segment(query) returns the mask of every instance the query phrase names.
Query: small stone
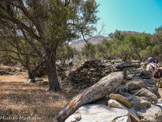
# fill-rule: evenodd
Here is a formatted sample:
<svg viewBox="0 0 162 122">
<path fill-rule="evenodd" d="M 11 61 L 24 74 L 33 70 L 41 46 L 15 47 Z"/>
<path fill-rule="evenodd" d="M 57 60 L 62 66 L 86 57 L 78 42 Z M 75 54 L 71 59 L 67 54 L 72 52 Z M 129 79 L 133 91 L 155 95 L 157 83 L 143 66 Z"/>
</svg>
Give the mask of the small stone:
<svg viewBox="0 0 162 122">
<path fill-rule="evenodd" d="M 81 115 L 80 114 L 76 114 L 74 118 L 78 121 L 82 120 L 81 119 Z"/>
</svg>

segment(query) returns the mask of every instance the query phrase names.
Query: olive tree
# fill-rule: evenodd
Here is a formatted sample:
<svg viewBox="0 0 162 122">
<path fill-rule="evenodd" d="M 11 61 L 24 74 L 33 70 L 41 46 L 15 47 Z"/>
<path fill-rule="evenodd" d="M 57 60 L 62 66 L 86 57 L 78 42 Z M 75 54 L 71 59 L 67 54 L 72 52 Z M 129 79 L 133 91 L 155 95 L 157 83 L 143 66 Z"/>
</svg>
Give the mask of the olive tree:
<svg viewBox="0 0 162 122">
<path fill-rule="evenodd" d="M 35 81 L 36 73 L 36 72 L 40 66 L 43 62 L 43 59 L 40 59 L 40 58 L 30 45 L 26 42 L 24 36 L 20 35 L 18 30 L 15 28 L 18 28 L 10 23 L 9 25 L 5 26 L 4 27 L 3 23 L 0 23 L 0 53 L 1 51 L 0 57 L 4 59 L 5 58 L 10 59 L 10 62 L 7 63 L 17 62 L 21 63 L 22 66 L 26 69 L 27 69 L 28 73 L 29 79 L 34 82 Z"/>
<path fill-rule="evenodd" d="M 0 22 L 4 22 L 8 23 L 9 22 L 17 26 L 20 31 L 28 38 L 33 38 L 32 40 L 28 39 L 26 41 L 41 58 L 44 58 L 45 64 L 47 71 L 49 83 L 49 91 L 59 91 L 60 87 L 58 81 L 56 70 L 56 62 L 57 58 L 56 55 L 58 47 L 67 41 L 71 41 L 73 39 L 79 38 L 79 36 L 85 34 L 86 36 L 91 35 L 94 29 L 95 29 L 93 25 L 97 22 L 98 19 L 96 15 L 98 6 L 94 0 L 11 0 L 0 0 Z"/>
</svg>

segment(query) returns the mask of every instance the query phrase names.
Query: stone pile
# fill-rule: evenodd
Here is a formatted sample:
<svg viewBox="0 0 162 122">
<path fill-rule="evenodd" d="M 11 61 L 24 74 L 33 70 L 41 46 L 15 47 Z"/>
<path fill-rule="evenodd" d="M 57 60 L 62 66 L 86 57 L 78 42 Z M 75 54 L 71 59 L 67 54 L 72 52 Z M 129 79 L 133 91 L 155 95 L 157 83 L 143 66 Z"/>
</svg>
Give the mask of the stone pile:
<svg viewBox="0 0 162 122">
<path fill-rule="evenodd" d="M 115 70 L 113 66 L 109 63 L 103 63 L 99 60 L 88 60 L 90 61 L 86 61 L 79 64 L 81 65 L 73 71 L 70 72 L 68 76 L 68 80 L 70 81 L 71 85 L 75 87 L 76 88 L 80 88 L 82 89 L 90 86 L 96 83 L 100 79 L 111 72 L 113 72 Z"/>
<path fill-rule="evenodd" d="M 0 67 L 0 75 L 16 75 L 22 72 L 23 70 L 24 69 L 19 69 L 15 68 L 11 67 L 13 68 L 9 67 Z"/>
<path fill-rule="evenodd" d="M 66 73 L 68 66 L 67 64 L 61 64 L 59 61 L 58 63 L 57 61 L 56 66 L 57 75 L 63 79 L 66 77 Z M 47 76 L 47 71 L 45 66 L 43 64 L 36 72 L 36 76 L 38 77 L 42 77 Z"/>
<path fill-rule="evenodd" d="M 150 73 L 149 73 L 145 71 L 141 69 L 143 68 L 139 68 L 135 69 L 130 69 L 126 72 L 128 72 L 128 76 L 124 83 L 122 84 L 109 95 L 108 95 L 103 98 L 93 102 L 87 104 L 82 106 L 73 114 L 67 118 L 65 122 L 69 122 L 73 121 L 74 122 L 78 121 L 80 122 L 99 121 L 104 121 L 125 122 L 141 122 L 139 121 L 146 122 L 162 122 L 162 104 L 156 104 L 158 103 L 158 99 L 160 96 L 158 92 L 158 88 L 154 86 L 156 85 L 157 80 L 150 77 Z"/>
<path fill-rule="evenodd" d="M 4 68 L 0 68 L 0 75 L 9 75 L 9 71 L 8 73 Z"/>
<path fill-rule="evenodd" d="M 57 73 L 58 77 L 61 77 L 62 80 L 65 80 L 63 79 L 67 77 L 66 73 L 67 75 L 66 71 L 67 73 L 68 65 L 66 64 L 62 65 L 56 65 Z"/>
</svg>

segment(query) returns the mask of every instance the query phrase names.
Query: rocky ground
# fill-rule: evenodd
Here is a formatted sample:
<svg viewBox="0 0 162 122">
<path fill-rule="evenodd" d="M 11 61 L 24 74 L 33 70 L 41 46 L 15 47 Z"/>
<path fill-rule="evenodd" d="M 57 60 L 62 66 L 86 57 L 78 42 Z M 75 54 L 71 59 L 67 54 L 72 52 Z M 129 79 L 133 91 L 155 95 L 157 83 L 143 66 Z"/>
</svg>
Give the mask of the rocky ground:
<svg viewBox="0 0 162 122">
<path fill-rule="evenodd" d="M 84 92 L 79 94 L 75 97 L 72 100 L 64 109 L 65 110 L 60 113 L 59 119 L 64 118 L 61 114 L 62 113 L 66 112 L 66 108 L 71 108 L 70 112 L 71 114 L 74 109 L 75 113 L 74 113 L 66 119 L 66 122 L 69 122 L 79 120 L 80 122 L 89 121 L 100 121 L 103 117 L 104 116 L 107 116 L 104 121 L 115 121 L 130 122 L 135 120 L 137 122 L 141 121 L 144 122 L 161 122 L 162 120 L 162 111 L 160 105 L 162 106 L 158 101 L 161 101 L 161 97 L 160 95 L 157 87 L 155 87 L 155 84 L 157 84 L 157 80 L 152 78 L 151 74 L 150 73 L 145 71 L 145 66 L 144 66 L 140 63 L 141 64 L 137 63 L 125 62 L 118 65 L 117 64 L 115 71 L 122 70 L 127 70 L 127 76 L 125 80 L 122 80 L 122 84 L 119 84 L 119 86 L 112 85 L 113 82 L 111 81 L 110 76 L 112 76 L 112 74 L 108 75 L 104 77 L 97 83 L 87 89 L 87 93 L 84 89 Z M 111 91 L 112 94 L 108 93 L 110 92 L 105 93 L 106 92 L 101 90 L 106 90 L 106 88 L 111 89 L 114 87 L 116 91 Z M 111 111 L 111 117 L 106 115 L 107 111 L 109 114 Z M 104 84 L 102 80 L 102 79 L 107 79 L 107 80 Z M 127 111 L 124 115 L 122 111 L 123 109 Z M 81 97 L 77 97 L 83 94 L 85 94 L 85 96 Z M 78 100 L 74 103 L 73 104 L 73 100 Z M 108 82 L 111 86 L 107 86 Z M 78 110 L 76 111 L 75 110 L 78 106 Z M 93 114 L 97 115 L 93 117 L 92 114 Z M 100 94 L 98 94 L 103 92 L 105 94 Z M 89 102 L 94 101 L 96 102 L 91 103 Z M 103 95 L 106 97 L 104 98 L 103 99 Z M 106 87 L 104 88 L 105 85 Z M 100 97 L 98 96 L 101 95 Z M 98 111 L 95 110 L 97 109 Z"/>
<path fill-rule="evenodd" d="M 31 120 L 37 122 L 42 122 L 47 121 L 45 122 L 50 122 L 56 119 L 56 117 L 61 108 L 74 96 L 80 91 L 78 90 L 66 88 L 62 92 L 58 93 L 53 93 L 47 92 L 47 86 L 41 86 L 37 84 L 26 84 L 25 82 L 27 77 L 24 75 L 19 75 L 17 76 L 0 76 L 0 116 L 1 122 L 3 115 L 6 119 L 10 119 L 10 121 L 8 122 L 12 122 L 14 118 L 21 122 L 22 120 L 27 122 L 31 122 Z M 159 92 L 161 96 L 162 96 L 162 88 L 159 88 Z M 162 97 L 160 99 L 159 97 L 159 101 L 161 100 L 162 102 Z M 16 121 L 14 119 L 13 122 L 15 122 Z"/>
<path fill-rule="evenodd" d="M 47 78 L 39 78 L 37 83 L 31 84 L 33 83 L 26 83 L 27 75 L 23 70 L 18 69 L 13 71 L 13 67 L 8 71 L 10 72 L 0 76 L 0 121 L 5 119 L 6 120 L 11 120 L 8 122 L 15 121 L 21 121 L 23 120 L 29 122 L 33 121 L 44 122 L 44 121 L 49 122 L 54 121 L 59 112 L 61 108 L 77 94 L 85 88 L 89 86 L 88 81 L 90 81 L 92 76 L 94 77 L 93 82 L 89 82 L 89 83 L 94 84 L 98 80 L 96 76 L 101 77 L 105 74 L 115 70 L 117 70 L 112 67 L 111 68 L 110 63 L 117 64 L 121 63 L 117 61 L 107 61 L 101 61 L 103 62 L 97 61 L 93 61 L 93 65 L 90 61 L 84 61 L 78 65 L 70 72 L 68 71 L 70 70 L 63 72 L 65 73 L 64 75 L 61 71 L 59 76 L 65 76 L 63 77 L 62 86 L 62 91 L 58 93 L 55 93 L 47 92 L 48 87 Z M 161 96 L 158 100 L 158 101 L 162 101 L 162 88 L 159 88 L 158 92 Z M 77 79 L 80 79 L 80 85 L 77 86 Z M 77 77 L 73 75 L 72 76 L 70 75 L 75 73 L 79 75 Z M 84 76 L 89 76 L 89 79 L 84 79 L 83 80 Z M 4 73 L 4 72 L 3 68 L 0 72 Z M 94 75 L 95 71 L 97 71 L 97 75 Z M 84 74 L 85 72 L 89 72 L 89 74 Z M 76 78 L 72 81 L 70 79 L 72 78 Z M 90 62 L 88 63 L 83 63 L 85 62 Z M 101 66 L 101 68 L 98 67 Z"/>
</svg>

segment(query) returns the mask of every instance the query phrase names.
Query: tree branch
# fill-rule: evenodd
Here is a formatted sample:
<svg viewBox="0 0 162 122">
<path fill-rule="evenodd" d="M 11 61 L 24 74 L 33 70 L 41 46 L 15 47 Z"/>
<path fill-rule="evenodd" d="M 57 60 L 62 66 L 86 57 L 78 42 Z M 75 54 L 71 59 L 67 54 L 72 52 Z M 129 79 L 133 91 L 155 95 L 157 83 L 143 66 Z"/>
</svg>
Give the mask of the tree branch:
<svg viewBox="0 0 162 122">
<path fill-rule="evenodd" d="M 7 13 L 8 16 L 4 15 L 5 14 L 0 14 L 0 18 L 2 18 L 10 21 L 16 24 L 20 29 L 24 29 L 34 38 L 38 40 L 41 40 L 41 38 L 33 32 L 33 30 L 23 23 L 17 19 L 13 17 L 11 12 L 10 11 L 6 9 L 0 4 L 0 9 L 2 10 L 6 13 Z"/>
</svg>

